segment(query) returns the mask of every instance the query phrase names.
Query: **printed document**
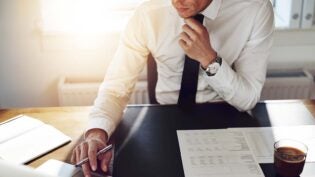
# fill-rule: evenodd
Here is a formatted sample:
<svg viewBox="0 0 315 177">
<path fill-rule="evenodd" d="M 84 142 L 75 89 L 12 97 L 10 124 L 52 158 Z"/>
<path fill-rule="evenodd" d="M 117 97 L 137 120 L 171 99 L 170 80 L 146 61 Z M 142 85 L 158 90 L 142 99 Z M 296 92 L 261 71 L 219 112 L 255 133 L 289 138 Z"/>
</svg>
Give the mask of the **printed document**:
<svg viewBox="0 0 315 177">
<path fill-rule="evenodd" d="M 238 131 L 229 131 L 226 129 L 217 129 L 215 130 L 178 130 L 177 132 L 181 155 L 183 165 L 184 169 L 185 177 L 259 177 L 263 177 L 264 175 L 251 150 L 242 132 Z"/>
<path fill-rule="evenodd" d="M 290 139 L 297 140 L 302 142 L 308 146 L 308 151 L 307 155 L 306 162 L 315 162 L 315 125 L 305 125 L 301 126 L 297 126 L 275 127 L 266 127 L 244 128 L 231 128 L 228 130 L 243 132 L 248 143 L 256 157 L 257 161 L 260 163 L 273 163 L 273 159 L 274 145 L 275 142 L 281 139 Z"/>
</svg>

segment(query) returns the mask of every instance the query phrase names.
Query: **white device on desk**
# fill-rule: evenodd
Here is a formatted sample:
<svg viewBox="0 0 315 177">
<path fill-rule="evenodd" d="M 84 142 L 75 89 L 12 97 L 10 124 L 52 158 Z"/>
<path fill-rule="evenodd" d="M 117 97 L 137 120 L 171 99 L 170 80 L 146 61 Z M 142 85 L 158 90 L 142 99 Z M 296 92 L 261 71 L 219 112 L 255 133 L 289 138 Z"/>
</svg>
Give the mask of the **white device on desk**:
<svg viewBox="0 0 315 177">
<path fill-rule="evenodd" d="M 77 168 L 73 165 L 56 160 L 51 159 L 46 162 L 40 166 L 36 169 L 34 169 L 24 165 L 18 165 L 12 162 L 7 161 L 3 160 L 0 160 L 0 177 L 84 177 L 83 173 L 81 170 L 81 168 Z M 92 172 L 92 177 L 104 177 L 103 175 Z"/>
<path fill-rule="evenodd" d="M 58 160 L 50 159 L 36 169 L 36 171 L 45 173 L 53 176 L 64 177 L 84 177 L 83 173 L 81 169 L 82 168 L 76 168 L 74 165 L 59 161 Z M 102 175 L 91 171 L 92 177 L 104 177 L 104 174 Z M 109 177 L 108 175 L 107 177 Z"/>
<path fill-rule="evenodd" d="M 0 160 L 0 177 L 55 177 L 57 176 L 52 176 L 45 173 L 39 171 L 35 171 L 35 170 L 29 167 L 22 165 L 18 165 L 4 160 Z"/>
</svg>

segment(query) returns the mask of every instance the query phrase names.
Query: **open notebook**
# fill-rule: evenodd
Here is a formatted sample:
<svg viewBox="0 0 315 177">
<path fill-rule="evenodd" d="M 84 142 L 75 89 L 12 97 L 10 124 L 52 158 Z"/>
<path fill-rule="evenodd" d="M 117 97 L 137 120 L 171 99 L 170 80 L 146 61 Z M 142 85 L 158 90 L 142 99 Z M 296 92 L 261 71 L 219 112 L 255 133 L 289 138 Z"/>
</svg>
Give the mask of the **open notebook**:
<svg viewBox="0 0 315 177">
<path fill-rule="evenodd" d="M 57 129 L 50 125 L 48 125 L 37 119 L 25 115 L 21 115 L 11 119 L 0 124 L 0 158 L 14 163 L 21 164 L 26 163 L 62 145 L 71 141 L 70 137 L 67 136 L 63 133 Z"/>
<path fill-rule="evenodd" d="M 75 168 L 73 165 L 65 163 L 60 161 L 54 160 L 49 160 L 40 166 L 36 169 L 31 168 L 23 165 L 14 164 L 14 163 L 2 160 L 0 160 L 0 177 L 84 177 L 84 176 L 80 168 Z M 92 172 L 92 177 L 99 177 L 104 176 L 99 174 L 93 173 Z"/>
</svg>

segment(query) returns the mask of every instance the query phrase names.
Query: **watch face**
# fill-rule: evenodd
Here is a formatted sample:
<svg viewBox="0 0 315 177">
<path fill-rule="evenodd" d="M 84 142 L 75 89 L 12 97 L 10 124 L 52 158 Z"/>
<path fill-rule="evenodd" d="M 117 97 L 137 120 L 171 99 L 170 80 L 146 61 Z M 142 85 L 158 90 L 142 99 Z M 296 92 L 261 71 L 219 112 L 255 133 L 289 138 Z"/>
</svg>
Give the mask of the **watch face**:
<svg viewBox="0 0 315 177">
<path fill-rule="evenodd" d="M 214 63 L 209 66 L 210 72 L 212 74 L 218 73 L 217 72 L 220 66 L 220 64 L 215 62 L 216 63 Z"/>
<path fill-rule="evenodd" d="M 214 76 L 218 71 L 220 67 L 222 62 L 222 58 L 218 57 L 217 57 L 214 62 L 209 65 L 208 66 L 206 69 L 206 74 L 209 76 Z"/>
<path fill-rule="evenodd" d="M 207 67 L 206 72 L 208 76 L 212 76 L 216 74 L 220 66 L 220 64 L 216 62 L 211 64 Z"/>
</svg>

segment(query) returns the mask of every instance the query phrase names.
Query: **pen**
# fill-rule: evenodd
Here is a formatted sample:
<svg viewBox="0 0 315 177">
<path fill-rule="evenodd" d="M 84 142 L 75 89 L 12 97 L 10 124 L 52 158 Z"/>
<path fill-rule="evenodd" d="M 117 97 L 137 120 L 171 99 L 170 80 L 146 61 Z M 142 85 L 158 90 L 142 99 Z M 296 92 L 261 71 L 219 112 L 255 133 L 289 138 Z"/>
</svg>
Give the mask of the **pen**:
<svg viewBox="0 0 315 177">
<path fill-rule="evenodd" d="M 109 145 L 97 152 L 96 156 L 100 156 L 99 155 L 108 151 L 111 149 L 112 149 L 112 144 Z M 85 163 L 89 161 L 88 157 L 84 159 L 80 161 L 80 162 L 75 165 L 75 167 L 78 167 Z"/>
</svg>

